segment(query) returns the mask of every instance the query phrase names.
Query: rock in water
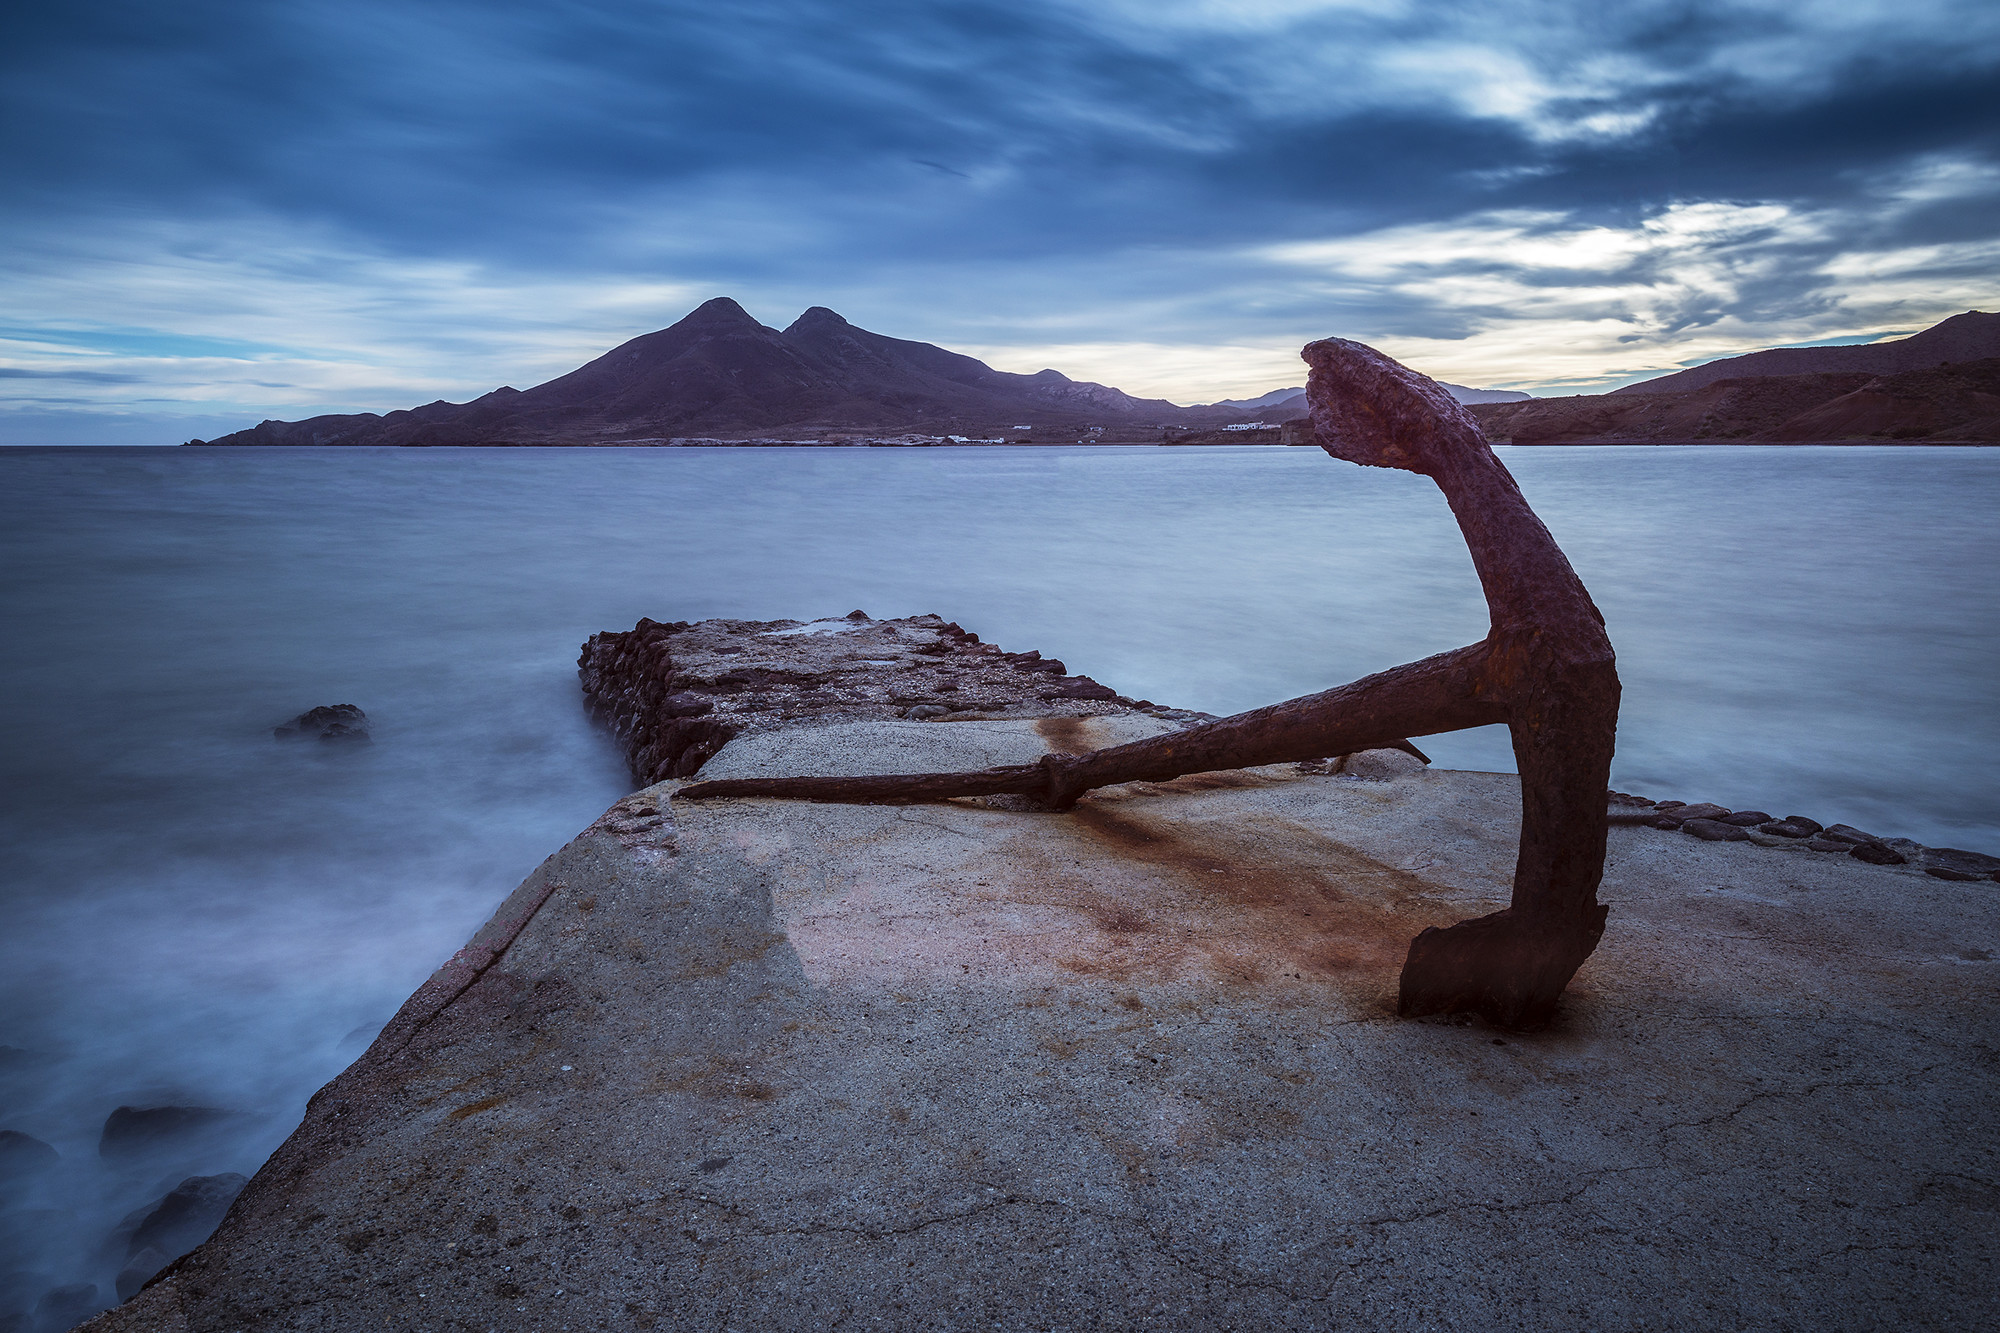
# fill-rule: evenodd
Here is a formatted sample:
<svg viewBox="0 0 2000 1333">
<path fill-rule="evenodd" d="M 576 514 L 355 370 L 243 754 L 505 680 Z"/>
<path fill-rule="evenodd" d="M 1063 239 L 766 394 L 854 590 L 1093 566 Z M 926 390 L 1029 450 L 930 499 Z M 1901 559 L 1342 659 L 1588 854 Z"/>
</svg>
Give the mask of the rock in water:
<svg viewBox="0 0 2000 1333">
<path fill-rule="evenodd" d="M 368 743 L 372 740 L 366 715 L 358 706 L 350 704 L 315 707 L 273 729 L 274 738 L 283 739 L 316 738 L 324 742 Z"/>
<path fill-rule="evenodd" d="M 48 1056 L 10 1045 L 0 1045 L 0 1075 L 10 1075 L 41 1067 L 52 1062 Z"/>
<path fill-rule="evenodd" d="M 60 1155 L 52 1146 L 22 1132 L 11 1130 L 0 1130 L 0 1181 L 10 1182 L 27 1179 L 51 1168 L 60 1160 Z"/>
<path fill-rule="evenodd" d="M 84 1283 L 57 1287 L 46 1293 L 37 1304 L 31 1328 L 37 1333 L 62 1333 L 104 1307 L 95 1284 Z"/>
<path fill-rule="evenodd" d="M 112 1158 L 138 1156 L 208 1132 L 235 1118 L 236 1113 L 210 1107 L 166 1106 L 145 1108 L 121 1106 L 108 1117 L 101 1134 L 99 1152 L 101 1157 Z"/>
<path fill-rule="evenodd" d="M 176 1257 L 202 1242 L 220 1222 L 231 1203 L 247 1183 L 247 1178 L 235 1172 L 192 1177 L 182 1180 L 141 1223 L 129 1242 L 128 1252 L 135 1255 L 146 1248 L 155 1248 Z"/>
<path fill-rule="evenodd" d="M 173 1258 L 153 1248 L 146 1248 L 131 1258 L 115 1277 L 115 1288 L 118 1301 L 122 1303 L 129 1300 L 143 1288 L 146 1282 L 168 1265 Z"/>
<path fill-rule="evenodd" d="M 215 1231 L 231 1204 L 247 1183 L 247 1178 L 237 1172 L 186 1178 L 143 1218 L 127 1243 L 127 1263 L 116 1279 L 119 1300 L 126 1300 L 173 1260 L 197 1247 Z"/>
</svg>

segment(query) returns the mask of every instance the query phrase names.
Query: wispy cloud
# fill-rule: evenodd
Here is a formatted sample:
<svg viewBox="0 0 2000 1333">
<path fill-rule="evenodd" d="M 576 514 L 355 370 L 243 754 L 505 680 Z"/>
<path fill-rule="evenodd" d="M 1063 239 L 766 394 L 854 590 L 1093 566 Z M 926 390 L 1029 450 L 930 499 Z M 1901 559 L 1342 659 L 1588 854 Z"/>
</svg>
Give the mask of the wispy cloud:
<svg viewBox="0 0 2000 1333">
<path fill-rule="evenodd" d="M 0 366 L 0 379 L 63 380 L 102 384 L 132 384 L 145 382 L 142 376 L 132 374 L 76 369 L 43 369 L 5 366 Z"/>
<path fill-rule="evenodd" d="M 6 285 L 10 384 L 72 371 L 134 380 L 69 378 L 87 405 L 133 413 L 143 391 L 169 439 L 175 412 L 257 416 L 397 406 L 548 377 L 723 292 L 777 323 L 818 302 L 889 333 L 955 343 L 1011 366 L 1047 358 L 1068 372 L 1187 402 L 1288 383 L 1296 344 L 1333 332 L 1381 339 L 1461 382 L 1588 386 L 1770 343 L 1864 334 L 2000 301 L 1991 252 L 2000 235 L 2000 8 L 1967 0 L 1636 0 L 1632 5 L 1178 0 L 749 0 L 721 7 L 683 0 L 263 6 L 245 0 L 109 1 L 86 9 L 16 6 L 0 22 L 0 281 Z"/>
</svg>

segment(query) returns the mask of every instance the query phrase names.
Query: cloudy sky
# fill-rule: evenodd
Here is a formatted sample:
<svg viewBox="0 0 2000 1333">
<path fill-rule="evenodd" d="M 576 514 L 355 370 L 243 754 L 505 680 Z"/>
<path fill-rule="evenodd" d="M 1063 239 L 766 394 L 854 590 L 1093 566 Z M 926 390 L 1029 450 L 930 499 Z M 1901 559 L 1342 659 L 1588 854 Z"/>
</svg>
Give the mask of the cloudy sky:
<svg viewBox="0 0 2000 1333">
<path fill-rule="evenodd" d="M 1018 372 L 1047 367 L 1188 403 L 1300 383 L 1298 345 L 1329 333 L 1366 340 L 1445 380 L 1544 393 L 1595 391 L 1746 349 L 1904 334 L 1968 308 L 2000 309 L 2000 7 L 1989 0 L 1479 0 L 1475 3 L 1273 0 L 703 0 L 285 0 L 84 0 L 5 7 L 0 36 L 0 443 L 162 443 L 330 410 L 381 410 L 542 381 L 724 293 L 776 327 L 821 303 L 878 332 L 942 343 Z"/>
</svg>

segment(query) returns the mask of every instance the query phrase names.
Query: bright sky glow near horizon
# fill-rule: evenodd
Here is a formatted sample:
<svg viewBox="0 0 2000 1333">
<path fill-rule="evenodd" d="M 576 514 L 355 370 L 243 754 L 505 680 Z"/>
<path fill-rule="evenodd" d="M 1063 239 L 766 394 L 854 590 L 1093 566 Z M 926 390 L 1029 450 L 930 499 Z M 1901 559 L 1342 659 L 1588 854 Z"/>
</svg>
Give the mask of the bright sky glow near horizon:
<svg viewBox="0 0 2000 1333">
<path fill-rule="evenodd" d="M 1969 308 L 2000 309 L 2000 7 L 1983 0 L 1638 0 L 1628 4 L 1265 0 L 847 0 L 381 3 L 101 0 L 82 6 L 10 6 L 0 29 L 0 443 L 165 443 L 329 411 L 386 410 L 547 380 L 720 294 L 777 328 L 820 304 L 869 329 L 973 353 L 1004 370 L 1062 372 L 1186 404 L 1302 383 L 1297 347 L 1328 334 L 1364 339 L 1442 380 L 1543 393 L 1592 392 L 1749 349 L 1905 334 Z"/>
</svg>

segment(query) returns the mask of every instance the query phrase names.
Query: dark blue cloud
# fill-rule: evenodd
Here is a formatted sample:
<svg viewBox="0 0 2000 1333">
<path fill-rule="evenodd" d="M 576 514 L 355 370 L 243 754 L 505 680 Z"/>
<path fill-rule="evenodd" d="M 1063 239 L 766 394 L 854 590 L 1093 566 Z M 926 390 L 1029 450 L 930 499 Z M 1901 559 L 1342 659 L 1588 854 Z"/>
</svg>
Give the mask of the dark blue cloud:
<svg viewBox="0 0 2000 1333">
<path fill-rule="evenodd" d="M 1229 254 L 1500 210 L 1535 210 L 1625 226 L 1687 200 L 1776 201 L 1817 216 L 1817 230 L 1772 243 L 1791 257 L 1737 283 L 1739 307 L 1792 310 L 1830 299 L 1800 276 L 1843 247 L 1965 243 L 1994 238 L 1997 199 L 1991 184 L 1884 207 L 1884 180 L 1938 161 L 2000 171 L 2000 29 L 1983 0 L 1920 0 L 1876 20 L 1854 6 L 1679 0 L 1441 3 L 1322 9 L 1042 0 L 738 0 L 488 0 L 427 3 L 103 0 L 87 5 L 11 5 L 0 17 L 0 234 L 21 255 L 74 251 L 77 236 L 156 237 L 161 261 L 212 264 L 253 243 L 262 264 L 326 286 L 355 282 L 335 252 L 457 263 L 554 280 L 643 275 L 792 304 L 841 300 L 903 334 L 948 332 L 937 293 L 957 287 L 1001 324 L 1065 299 L 1070 332 L 1101 337 L 1145 307 L 1156 330 L 1363 327 L 1382 333 L 1458 338 L 1494 314 L 1476 301 L 1265 285 Z M 1711 324 L 1738 308 L 1712 302 L 1668 320 Z M 1546 267 L 1525 280 L 1548 287 L 1581 278 Z M 1156 310 L 1163 285 L 1178 286 L 1172 313 Z M 201 336 L 227 356 L 213 320 Z"/>
<path fill-rule="evenodd" d="M 1776 84 L 1712 65 L 1722 43 L 1785 42 L 1810 66 L 1814 36 L 1775 10 L 1696 5 L 1636 6 L 1622 25 L 1576 14 L 1570 49 L 1630 62 L 1632 84 L 1550 101 L 1552 115 L 1641 112 L 1651 119 L 1627 133 L 1542 143 L 1520 122 L 1365 86 L 1351 101 L 1273 98 L 1259 77 L 1310 57 L 1314 38 L 1334 48 L 1419 42 L 1450 32 L 1457 10 L 1440 6 L 1373 21 L 1342 11 L 1256 34 L 1146 34 L 1051 4 L 777 3 L 260 4 L 234 0 L 173 6 L 127 3 L 12 8 L 5 34 L 0 149 L 16 214 L 123 208 L 199 214 L 236 207 L 332 223 L 392 246 L 600 260 L 611 220 L 745 181 L 783 182 L 800 207 L 876 194 L 882 215 L 850 227 L 823 218 L 814 244 L 967 255 L 1192 242 L 1329 227 L 1355 228 L 1511 199 L 1601 207 L 1714 195 L 1824 199 L 1854 189 L 1853 173 L 1925 151 L 1993 152 L 2000 113 L 1994 52 L 1951 48 L 1950 33 L 1914 31 L 1901 49 L 1826 50 L 1840 68 Z M 1507 32 L 1502 5 L 1471 36 Z"/>
<path fill-rule="evenodd" d="M 1854 62 L 1824 88 L 1793 92 L 1762 88 L 1686 88 L 1658 98 L 1657 122 L 1612 143 L 1587 145 L 1548 155 L 1552 170 L 1502 193 L 1511 199 L 1561 206 L 1634 207 L 1686 198 L 1777 198 L 1816 203 L 1846 202 L 1865 192 L 1869 177 L 1928 154 L 1960 153 L 2000 162 L 2000 63 L 1953 71 L 1895 66 L 1872 59 Z"/>
</svg>

